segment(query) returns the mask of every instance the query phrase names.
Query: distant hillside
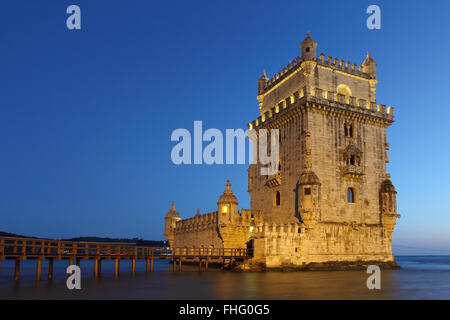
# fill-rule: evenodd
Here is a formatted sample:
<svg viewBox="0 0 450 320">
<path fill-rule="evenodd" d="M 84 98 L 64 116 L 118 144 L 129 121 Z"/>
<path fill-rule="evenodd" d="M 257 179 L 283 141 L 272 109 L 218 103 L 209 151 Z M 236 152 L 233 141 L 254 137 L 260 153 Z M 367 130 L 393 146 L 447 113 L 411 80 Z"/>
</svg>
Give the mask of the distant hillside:
<svg viewBox="0 0 450 320">
<path fill-rule="evenodd" d="M 24 236 L 11 233 L 5 232 L 0 231 L 0 236 L 7 237 L 14 237 L 29 238 L 29 237 Z"/>
<path fill-rule="evenodd" d="M 168 241 L 159 241 L 147 240 L 136 238 L 129 239 L 125 238 L 118 239 L 116 238 L 92 237 L 76 237 L 78 238 L 62 239 L 61 240 L 71 241 L 75 241 L 80 242 L 80 241 L 89 242 L 96 242 L 119 243 L 126 243 L 135 244 L 141 246 L 145 246 L 164 247 L 169 246 Z M 5 232 L 0 231 L 0 236 L 7 237 L 33 238 L 26 236 Z M 49 238 L 44 238 L 47 239 Z"/>
</svg>

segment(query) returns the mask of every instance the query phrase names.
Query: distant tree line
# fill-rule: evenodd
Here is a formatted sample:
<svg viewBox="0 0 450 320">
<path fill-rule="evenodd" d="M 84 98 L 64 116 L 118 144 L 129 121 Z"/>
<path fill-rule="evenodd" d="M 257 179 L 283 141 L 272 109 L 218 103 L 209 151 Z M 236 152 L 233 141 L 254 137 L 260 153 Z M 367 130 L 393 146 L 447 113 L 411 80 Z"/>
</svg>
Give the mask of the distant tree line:
<svg viewBox="0 0 450 320">
<path fill-rule="evenodd" d="M 146 240 L 139 238 L 120 238 L 98 237 L 75 237 L 77 238 L 61 239 L 67 241 L 86 242 L 95 242 L 118 243 L 124 243 L 135 244 L 139 246 L 146 246 L 163 247 L 170 246 L 168 242 L 163 240 L 159 241 L 151 240 Z M 27 236 L 19 235 L 11 233 L 5 232 L 0 231 L 0 236 L 5 237 L 12 237 L 29 238 L 33 238 Z"/>
</svg>

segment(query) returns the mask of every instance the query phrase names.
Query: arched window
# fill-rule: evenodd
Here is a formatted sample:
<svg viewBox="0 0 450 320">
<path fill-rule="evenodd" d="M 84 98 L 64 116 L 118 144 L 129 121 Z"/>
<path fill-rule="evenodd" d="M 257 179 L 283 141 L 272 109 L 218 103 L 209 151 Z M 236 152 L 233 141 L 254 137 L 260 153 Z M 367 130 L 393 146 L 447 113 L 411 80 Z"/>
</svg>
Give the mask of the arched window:
<svg viewBox="0 0 450 320">
<path fill-rule="evenodd" d="M 352 188 L 348 188 L 347 191 L 347 202 L 350 203 L 355 203 L 355 199 L 354 190 Z"/>
<path fill-rule="evenodd" d="M 339 84 L 337 88 L 337 93 L 340 94 L 344 95 L 344 96 L 348 97 L 352 96 L 352 93 L 350 89 L 347 85 L 343 84 Z"/>
<path fill-rule="evenodd" d="M 350 103 L 350 98 L 352 95 L 351 89 L 348 86 L 344 84 L 339 84 L 341 85 L 338 85 L 336 90 L 339 97 L 339 95 L 341 95 L 345 97 L 345 103 L 348 104 Z"/>
<path fill-rule="evenodd" d="M 276 191 L 275 196 L 275 204 L 276 206 L 280 206 L 281 201 L 280 196 L 280 192 L 278 191 Z"/>
</svg>

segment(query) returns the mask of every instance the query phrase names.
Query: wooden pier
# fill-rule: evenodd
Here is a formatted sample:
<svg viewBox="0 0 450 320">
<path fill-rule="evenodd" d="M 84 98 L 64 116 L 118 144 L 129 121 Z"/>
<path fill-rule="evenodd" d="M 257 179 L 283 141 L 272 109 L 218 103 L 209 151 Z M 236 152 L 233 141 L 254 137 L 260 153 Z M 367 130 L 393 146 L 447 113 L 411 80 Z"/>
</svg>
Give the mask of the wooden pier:
<svg viewBox="0 0 450 320">
<path fill-rule="evenodd" d="M 172 261 L 174 271 L 182 271 L 182 262 L 197 263 L 200 271 L 207 271 L 210 263 L 221 264 L 231 263 L 237 261 L 242 261 L 252 257 L 251 249 L 219 248 L 178 248 L 160 247 L 140 246 L 133 244 L 126 244 L 91 242 L 83 242 L 28 238 L 0 237 L 0 273 L 2 260 L 15 260 L 14 280 L 20 280 L 20 263 L 24 260 L 36 260 L 36 278 L 39 282 L 41 278 L 43 260 L 48 260 L 48 279 L 53 279 L 53 266 L 54 260 L 67 260 L 69 265 L 75 264 L 79 266 L 81 260 L 94 260 L 94 277 L 98 278 L 101 273 L 102 260 L 115 260 L 114 274 L 116 278 L 119 276 L 120 260 L 131 260 L 131 274 L 135 275 L 136 260 L 146 260 L 146 272 L 154 272 L 154 259 L 167 259 Z"/>
</svg>

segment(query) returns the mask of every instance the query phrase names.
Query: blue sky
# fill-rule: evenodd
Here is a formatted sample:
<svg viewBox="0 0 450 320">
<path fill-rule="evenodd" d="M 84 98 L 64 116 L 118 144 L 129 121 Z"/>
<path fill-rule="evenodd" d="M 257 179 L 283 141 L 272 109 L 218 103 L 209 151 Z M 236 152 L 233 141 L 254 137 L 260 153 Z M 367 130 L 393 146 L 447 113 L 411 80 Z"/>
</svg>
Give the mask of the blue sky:
<svg viewBox="0 0 450 320">
<path fill-rule="evenodd" d="M 3 3 L 0 24 L 0 148 L 0 230 L 30 235 L 56 238 L 89 235 L 162 239 L 163 219 L 173 199 L 183 218 L 193 215 L 199 206 L 203 212 L 214 211 L 226 179 L 230 178 L 241 207 L 249 208 L 246 165 L 220 166 L 176 166 L 170 162 L 171 132 L 178 127 L 192 130 L 194 120 L 202 120 L 204 128 L 245 128 L 247 123 L 258 116 L 256 93 L 257 80 L 263 68 L 271 76 L 300 54 L 299 46 L 308 29 L 318 44 L 318 52 L 360 64 L 368 50 L 378 63 L 378 102 L 395 107 L 396 122 L 388 131 L 391 148 L 388 168 L 398 192 L 398 210 L 402 215 L 394 235 L 395 253 L 450 253 L 449 118 L 450 24 L 448 17 L 450 4 L 443 1 L 209 1 L 121 1 L 51 0 L 29 1 L 16 0 Z M 79 5 L 82 13 L 82 31 L 69 31 L 66 27 L 66 8 L 73 3 Z M 382 30 L 366 29 L 366 9 L 371 3 L 381 6 Z"/>
</svg>

